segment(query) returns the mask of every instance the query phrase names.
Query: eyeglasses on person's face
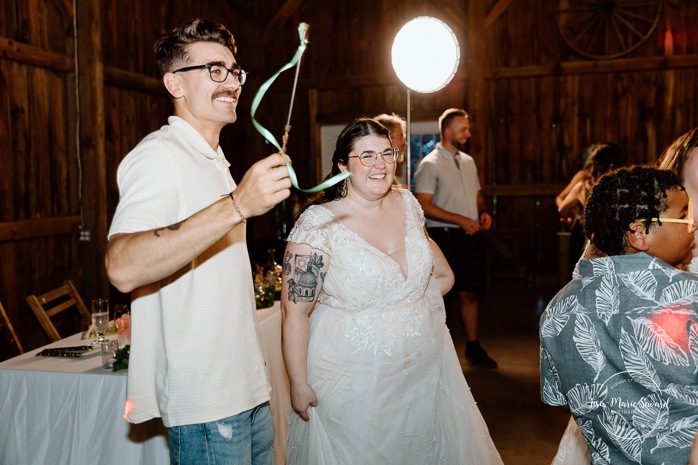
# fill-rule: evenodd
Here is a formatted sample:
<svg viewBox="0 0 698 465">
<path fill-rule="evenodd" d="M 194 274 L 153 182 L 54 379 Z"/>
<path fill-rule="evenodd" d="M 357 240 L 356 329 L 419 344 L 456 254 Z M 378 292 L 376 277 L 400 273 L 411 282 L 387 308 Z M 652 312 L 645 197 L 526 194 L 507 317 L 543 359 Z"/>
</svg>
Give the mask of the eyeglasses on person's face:
<svg viewBox="0 0 698 465">
<path fill-rule="evenodd" d="M 361 164 L 366 167 L 373 167 L 377 161 L 379 156 L 382 157 L 383 161 L 388 164 L 392 164 L 396 161 L 398 153 L 397 149 L 393 148 L 384 150 L 383 152 L 365 151 L 358 155 L 352 155 L 347 158 L 358 158 Z"/>
<path fill-rule="evenodd" d="M 238 82 L 240 86 L 244 85 L 248 73 L 239 67 L 231 68 L 227 68 L 223 65 L 219 63 L 208 63 L 208 64 L 184 67 L 171 72 L 173 73 L 184 72 L 200 69 L 207 69 L 210 77 L 214 82 L 218 82 L 220 83 L 225 82 L 229 74 L 232 74 L 233 76 Z"/>
<path fill-rule="evenodd" d="M 630 224 L 640 223 L 648 221 L 662 223 L 682 223 L 687 225 L 686 227 L 689 234 L 691 234 L 698 230 L 698 224 L 696 224 L 694 217 L 694 205 L 692 200 L 689 196 L 688 201 L 686 218 L 666 218 L 662 217 L 658 218 L 651 218 L 647 219 L 643 218 L 637 219 Z"/>
</svg>

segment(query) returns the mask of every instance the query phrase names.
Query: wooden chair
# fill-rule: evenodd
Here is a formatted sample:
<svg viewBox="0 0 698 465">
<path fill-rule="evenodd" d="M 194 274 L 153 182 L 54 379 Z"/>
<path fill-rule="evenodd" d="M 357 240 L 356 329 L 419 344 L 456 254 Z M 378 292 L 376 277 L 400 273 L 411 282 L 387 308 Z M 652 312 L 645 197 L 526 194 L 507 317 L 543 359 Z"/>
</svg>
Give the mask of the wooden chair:
<svg viewBox="0 0 698 465">
<path fill-rule="evenodd" d="M 11 342 L 14 342 L 20 354 L 23 354 L 24 352 L 23 348 L 15 332 L 13 327 L 3 306 L 0 301 L 0 317 L 2 318 L 0 321 L 0 326 L 4 326 L 9 331 Z"/>
<path fill-rule="evenodd" d="M 28 303 L 34 312 L 37 318 L 52 341 L 59 341 L 61 337 L 51 320 L 52 317 L 70 308 L 75 308 L 80 313 L 82 321 L 83 329 L 89 327 L 91 320 L 91 315 L 71 281 L 66 281 L 64 285 L 56 289 L 40 295 L 31 295 L 26 298 Z"/>
</svg>

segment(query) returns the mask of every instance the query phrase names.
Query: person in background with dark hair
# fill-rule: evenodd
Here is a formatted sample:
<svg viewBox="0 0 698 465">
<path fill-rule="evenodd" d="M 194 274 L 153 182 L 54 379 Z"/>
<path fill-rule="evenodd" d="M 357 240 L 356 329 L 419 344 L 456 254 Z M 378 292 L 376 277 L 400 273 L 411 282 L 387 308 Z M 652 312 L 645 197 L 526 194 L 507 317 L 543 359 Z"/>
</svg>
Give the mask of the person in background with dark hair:
<svg viewBox="0 0 698 465">
<path fill-rule="evenodd" d="M 421 161 L 415 173 L 415 194 L 425 214 L 428 234 L 441 248 L 455 274 L 456 279 L 454 287 L 465 331 L 466 341 L 465 357 L 471 362 L 496 369 L 498 365 L 479 343 L 478 320 L 479 305 L 478 300 L 485 288 L 485 243 L 480 233 L 491 229 L 492 219 L 481 191 L 476 165 L 473 158 L 465 153 L 466 143 L 471 136 L 469 116 L 463 109 L 452 108 L 445 111 L 438 120 L 441 139 L 436 148 Z"/>
<path fill-rule="evenodd" d="M 565 198 L 570 192 L 573 187 L 580 181 L 584 181 L 590 177 L 589 164 L 589 155 L 598 149 L 603 144 L 590 144 L 585 150 L 582 156 L 583 157 L 584 165 L 580 170 L 576 172 L 570 181 L 560 193 L 556 196 L 555 201 L 556 208 L 559 208 Z"/>
<path fill-rule="evenodd" d="M 144 139 L 122 161 L 117 172 L 120 198 L 109 233 L 106 267 L 110 281 L 121 291 L 132 293 L 132 330 L 125 419 L 136 424 L 160 416 L 168 429 L 171 464 L 244 464 L 273 465 L 274 430 L 268 401 L 270 388 L 257 333 L 252 273 L 246 245 L 245 219 L 261 215 L 289 196 L 291 185 L 282 155 L 274 154 L 252 165 L 237 186 L 228 169 L 229 165 L 218 143 L 221 129 L 237 120 L 236 109 L 246 74 L 235 60 L 236 46 L 232 35 L 224 26 L 197 18 L 164 35 L 154 45 L 164 85 L 173 100 L 174 112 L 167 124 Z"/>
<path fill-rule="evenodd" d="M 569 278 L 571 277 L 575 266 L 584 249 L 585 243 L 582 222 L 582 212 L 592 187 L 601 176 L 614 168 L 618 168 L 622 163 L 622 153 L 620 147 L 611 143 L 595 144 L 590 150 L 584 170 L 588 175 L 571 187 L 568 193 L 558 205 L 558 212 L 561 218 L 574 217 L 568 250 Z"/>
<path fill-rule="evenodd" d="M 682 464 L 687 462 L 693 437 L 698 427 L 698 406 L 694 400 L 698 382 L 698 307 L 698 276 L 678 270 L 676 266 L 690 262 L 696 228 L 691 201 L 677 176 L 671 171 L 639 166 L 614 171 L 602 177 L 592 189 L 584 211 L 584 231 L 593 246 L 608 256 L 579 261 L 579 274 L 553 298 L 540 319 L 541 363 L 541 399 L 548 405 L 567 405 L 586 441 L 593 463 L 632 464 Z"/>
<path fill-rule="evenodd" d="M 426 236 L 421 207 L 409 191 L 397 188 L 393 182 L 397 155 L 387 128 L 372 119 L 360 118 L 347 125 L 337 139 L 330 176 L 346 171 L 352 175 L 341 183 L 326 190 L 304 210 L 288 238 L 283 265 L 282 308 L 283 315 L 282 348 L 291 387 L 291 404 L 287 448 L 287 465 L 422 464 L 494 465 L 502 463 L 467 385 L 445 321 L 444 295 L 453 284 L 453 273 L 437 245 Z"/>
</svg>

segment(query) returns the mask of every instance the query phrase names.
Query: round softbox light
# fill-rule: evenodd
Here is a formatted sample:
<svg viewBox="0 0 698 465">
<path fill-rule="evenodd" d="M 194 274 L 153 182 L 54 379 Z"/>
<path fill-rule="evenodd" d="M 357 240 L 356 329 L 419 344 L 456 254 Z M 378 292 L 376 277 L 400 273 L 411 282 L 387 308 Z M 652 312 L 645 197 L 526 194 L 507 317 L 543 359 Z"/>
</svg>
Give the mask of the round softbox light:
<svg viewBox="0 0 698 465">
<path fill-rule="evenodd" d="M 392 49 L 392 61 L 393 67 L 398 77 L 409 89 L 422 93 L 428 93 L 438 91 L 447 85 L 455 75 L 460 59 L 460 50 L 458 40 L 450 27 L 441 20 L 431 17 L 422 16 L 414 19 L 405 24 L 395 37 Z"/>
</svg>

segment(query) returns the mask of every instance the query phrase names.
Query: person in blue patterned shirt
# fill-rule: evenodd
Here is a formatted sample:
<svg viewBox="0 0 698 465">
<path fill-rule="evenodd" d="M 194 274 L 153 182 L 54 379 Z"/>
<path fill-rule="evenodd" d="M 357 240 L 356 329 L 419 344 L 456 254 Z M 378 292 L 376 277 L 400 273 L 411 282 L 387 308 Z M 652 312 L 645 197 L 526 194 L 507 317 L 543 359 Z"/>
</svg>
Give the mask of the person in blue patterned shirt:
<svg viewBox="0 0 698 465">
<path fill-rule="evenodd" d="M 675 174 L 667 170 L 636 166 L 617 170 L 602 177 L 592 191 L 584 212 L 585 233 L 595 247 L 608 256 L 579 261 L 579 274 L 553 298 L 540 319 L 541 398 L 545 404 L 568 406 L 587 443 L 594 464 L 685 464 L 689 458 L 691 442 L 698 428 L 698 276 L 675 268 L 690 261 L 697 226 L 694 221 L 692 202 Z"/>
</svg>

